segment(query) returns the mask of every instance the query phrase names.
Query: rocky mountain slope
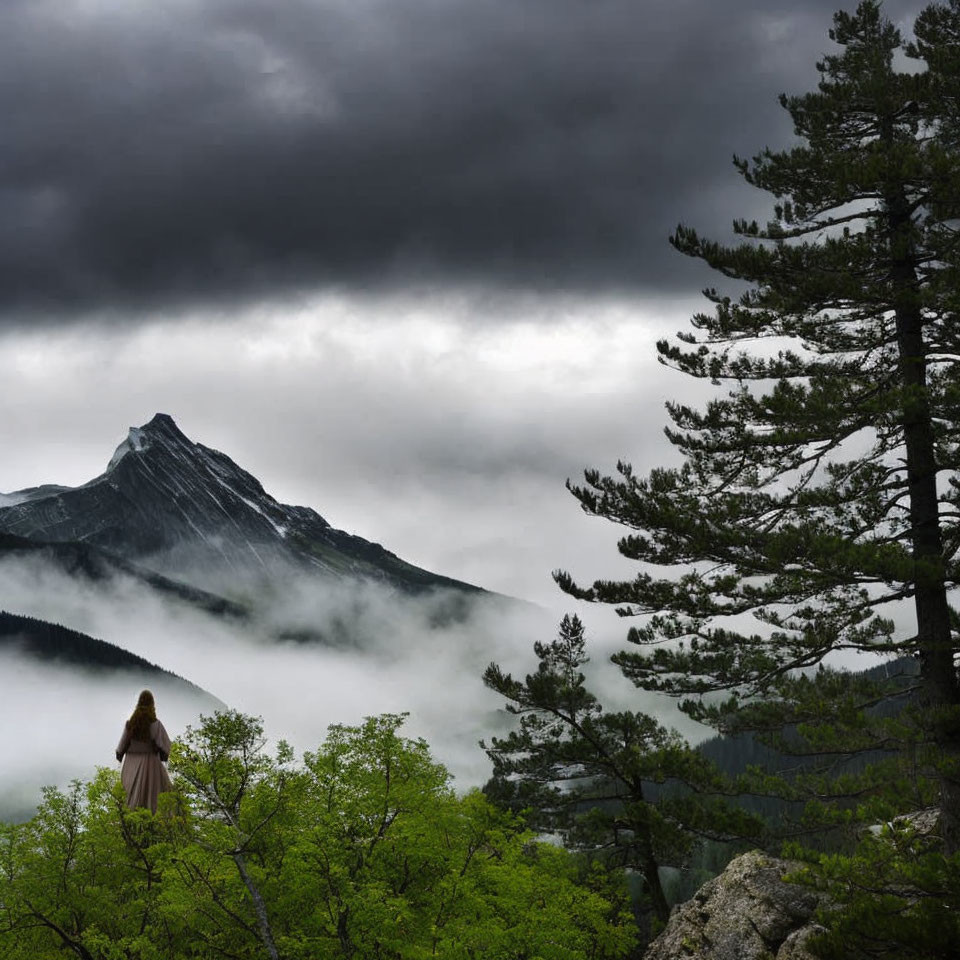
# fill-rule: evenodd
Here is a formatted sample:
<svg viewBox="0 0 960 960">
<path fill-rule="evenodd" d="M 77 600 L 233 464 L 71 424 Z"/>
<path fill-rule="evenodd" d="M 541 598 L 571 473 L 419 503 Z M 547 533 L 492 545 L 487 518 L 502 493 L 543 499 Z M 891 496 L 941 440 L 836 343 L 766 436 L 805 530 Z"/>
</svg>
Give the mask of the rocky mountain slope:
<svg viewBox="0 0 960 960">
<path fill-rule="evenodd" d="M 249 617 L 250 611 L 242 605 L 154 572 L 101 549 L 89 543 L 72 541 L 64 542 L 50 542 L 33 540 L 0 531 L 0 567 L 6 562 L 12 564 L 33 563 L 58 570 L 75 580 L 88 582 L 92 585 L 108 583 L 119 577 L 128 579 L 163 598 L 181 602 L 208 613 L 228 616 L 243 620 Z"/>
<path fill-rule="evenodd" d="M 379 582 L 413 595 L 441 587 L 463 594 L 481 594 L 479 588 L 418 568 L 376 544 L 334 528 L 310 507 L 281 504 L 267 493 L 257 479 L 224 454 L 186 438 L 169 415 L 159 413 L 145 425 L 131 429 L 110 460 L 103 474 L 78 487 L 47 485 L 0 495 L 0 530 L 34 541 L 87 544 L 174 578 L 216 588 L 226 580 L 264 582 L 298 572 L 306 572 L 334 580 L 363 580 Z"/>
</svg>

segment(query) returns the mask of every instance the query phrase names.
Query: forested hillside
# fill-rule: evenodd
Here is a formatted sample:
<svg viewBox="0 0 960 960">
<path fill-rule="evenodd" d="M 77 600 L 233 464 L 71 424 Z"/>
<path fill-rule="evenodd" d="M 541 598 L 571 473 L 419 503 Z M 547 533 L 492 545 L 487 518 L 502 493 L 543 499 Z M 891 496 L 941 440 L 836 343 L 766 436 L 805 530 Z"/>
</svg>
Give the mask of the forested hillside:
<svg viewBox="0 0 960 960">
<path fill-rule="evenodd" d="M 167 678 L 207 699 L 211 704 L 219 702 L 208 693 L 186 679 L 116 645 L 47 621 L 0 611 L 0 650 L 46 662 L 55 662 L 99 671 L 132 670 L 145 675 L 148 680 L 150 675 Z"/>
<path fill-rule="evenodd" d="M 49 661 L 53 660 L 84 667 L 113 669 L 120 668 L 130 668 L 158 674 L 168 674 L 162 668 L 120 647 L 59 625 L 34 618 L 0 611 L 0 649 L 24 654 L 37 659 Z"/>
</svg>

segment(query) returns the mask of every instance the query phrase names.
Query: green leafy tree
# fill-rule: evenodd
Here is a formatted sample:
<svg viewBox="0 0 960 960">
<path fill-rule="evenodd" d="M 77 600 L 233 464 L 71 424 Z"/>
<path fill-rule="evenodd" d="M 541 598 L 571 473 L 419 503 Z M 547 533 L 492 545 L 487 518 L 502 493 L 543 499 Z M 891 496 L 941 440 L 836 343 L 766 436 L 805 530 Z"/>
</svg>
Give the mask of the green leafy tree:
<svg viewBox="0 0 960 960">
<path fill-rule="evenodd" d="M 238 923 L 259 939 L 271 960 L 279 958 L 264 887 L 275 883 L 274 870 L 283 849 L 277 835 L 289 818 L 292 750 L 284 740 L 279 742 L 275 758 L 266 755 L 262 721 L 231 709 L 203 718 L 197 728 L 188 727 L 172 748 L 170 762 L 184 800 L 191 811 L 193 831 L 174 862 L 186 886 L 193 894 L 204 893 L 216 906 L 218 919 L 203 936 L 212 945 L 218 943 L 219 931 L 225 927 L 233 936 Z M 248 912 L 243 902 L 248 896 L 254 917 L 240 921 Z M 222 869 L 227 860 L 235 868 L 236 877 Z"/>
<path fill-rule="evenodd" d="M 72 956 L 87 960 L 168 960 L 275 957 L 288 960 L 423 960 L 427 957 L 566 960 L 611 960 L 628 955 L 637 941 L 633 921 L 622 902 L 602 895 L 610 887 L 581 877 L 575 860 L 561 849 L 537 842 L 519 819 L 495 808 L 477 791 L 458 797 L 444 768 L 433 760 L 425 743 L 401 736 L 402 716 L 372 717 L 359 726 L 333 726 L 326 741 L 298 765 L 284 745 L 267 754 L 260 721 L 232 711 L 205 718 L 181 740 L 172 756 L 176 793 L 163 795 L 159 812 L 127 811 L 116 771 L 102 770 L 90 785 L 75 784 L 69 791 L 48 790 L 32 822 L 0 828 L 0 957 L 9 960 Z"/>
<path fill-rule="evenodd" d="M 304 757 L 309 782 L 305 806 L 313 829 L 302 833 L 285 866 L 301 898 L 293 908 L 310 930 L 310 943 L 323 944 L 337 956 L 416 957 L 423 955 L 495 957 L 599 957 L 618 954 L 633 941 L 630 916 L 610 916 L 610 907 L 599 897 L 575 885 L 569 857 L 532 841 L 532 836 L 517 819 L 497 811 L 477 792 L 459 798 L 450 788 L 448 772 L 431 758 L 426 744 L 399 736 L 403 716 L 389 715 L 368 719 L 362 727 L 333 726 L 323 748 Z"/>
<path fill-rule="evenodd" d="M 85 785 L 76 780 L 67 791 L 47 787 L 36 816 L 26 824 L 0 827 L 0 957 L 20 958 L 65 955 L 90 960 L 118 957 L 157 960 L 174 954 L 163 924 L 162 865 L 165 861 L 162 824 L 147 810 L 128 811 L 116 771 L 101 770 L 93 781 Z"/>
<path fill-rule="evenodd" d="M 955 666 L 959 634 L 947 600 L 960 578 L 960 480 L 957 475 L 960 428 L 958 219 L 960 215 L 958 1 L 930 6 L 917 20 L 915 41 L 907 45 L 873 0 L 863 0 L 854 13 L 837 13 L 830 34 L 840 51 L 823 58 L 816 92 L 780 98 L 794 123 L 797 145 L 734 162 L 748 183 L 773 195 L 773 216 L 765 226 L 738 220 L 734 246 L 711 242 L 682 225 L 671 239 L 675 247 L 739 284 L 739 294 L 705 290 L 713 311 L 695 314 L 690 331 L 657 345 L 661 362 L 691 376 L 731 387 L 701 410 L 671 402 L 668 437 L 684 458 L 682 466 L 639 476 L 624 462 L 612 478 L 591 470 L 573 492 L 586 511 L 630 527 L 618 549 L 643 567 L 634 580 L 581 587 L 562 571 L 555 576 L 563 589 L 582 599 L 614 603 L 622 615 L 646 618 L 628 634 L 634 647 L 614 659 L 638 686 L 676 696 L 686 712 L 723 730 L 787 731 L 795 747 L 839 759 L 867 749 L 903 750 L 888 776 L 846 774 L 833 790 L 823 776 L 808 778 L 809 796 L 854 803 L 893 784 L 887 815 L 933 800 L 941 807 L 940 829 L 947 854 L 960 850 L 960 687 Z M 914 724 L 888 722 L 876 702 L 911 691 L 903 682 L 853 686 L 834 670 L 809 671 L 841 650 L 915 657 L 919 665 Z M 891 613 L 911 603 L 916 626 L 898 630 Z M 902 52 L 919 63 L 905 71 L 894 60 Z M 678 578 L 657 570 L 678 565 L 687 571 Z"/>
<path fill-rule="evenodd" d="M 594 694 L 587 689 L 581 668 L 587 661 L 584 627 L 578 616 L 565 615 L 560 624 L 557 639 L 548 644 L 535 642 L 538 670 L 519 681 L 492 663 L 484 674 L 484 683 L 507 699 L 507 710 L 520 718 L 518 729 L 484 746 L 494 765 L 490 794 L 515 809 L 529 809 L 529 821 L 539 829 L 560 834 L 567 845 L 602 857 L 607 867 L 628 868 L 642 875 L 646 900 L 659 922 L 666 922 L 670 908 L 660 875 L 662 866 L 684 867 L 694 845 L 703 838 L 727 841 L 748 836 L 756 839 L 761 833 L 760 821 L 728 806 L 720 794 L 730 788 L 710 763 L 654 718 L 641 712 L 605 712 Z"/>
</svg>

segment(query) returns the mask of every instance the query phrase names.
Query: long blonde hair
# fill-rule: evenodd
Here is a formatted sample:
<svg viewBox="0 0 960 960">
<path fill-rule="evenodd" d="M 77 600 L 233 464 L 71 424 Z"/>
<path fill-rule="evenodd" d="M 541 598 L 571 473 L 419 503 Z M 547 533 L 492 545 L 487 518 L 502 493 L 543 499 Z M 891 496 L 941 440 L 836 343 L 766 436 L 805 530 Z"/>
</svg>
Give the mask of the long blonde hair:
<svg viewBox="0 0 960 960">
<path fill-rule="evenodd" d="M 134 711 L 127 721 L 126 725 L 133 739 L 144 741 L 149 741 L 151 737 L 151 725 L 157 719 L 156 715 L 154 698 L 152 692 L 144 689 L 140 694 Z"/>
</svg>

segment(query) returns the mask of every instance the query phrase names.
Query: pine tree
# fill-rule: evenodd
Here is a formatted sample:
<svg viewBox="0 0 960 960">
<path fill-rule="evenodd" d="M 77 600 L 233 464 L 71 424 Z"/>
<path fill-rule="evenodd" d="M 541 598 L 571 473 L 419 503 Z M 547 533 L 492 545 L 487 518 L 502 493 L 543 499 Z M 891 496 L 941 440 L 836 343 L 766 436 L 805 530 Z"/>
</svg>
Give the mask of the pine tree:
<svg viewBox="0 0 960 960">
<path fill-rule="evenodd" d="M 521 682 L 491 663 L 484 675 L 485 684 L 508 699 L 507 710 L 520 718 L 518 728 L 484 746 L 493 763 L 493 777 L 485 791 L 502 805 L 526 811 L 531 825 L 542 832 L 559 834 L 567 846 L 601 857 L 607 869 L 630 869 L 643 878 L 645 899 L 659 922 L 665 922 L 670 912 L 659 868 L 684 866 L 699 839 L 730 841 L 748 836 L 755 840 L 761 832 L 760 820 L 728 806 L 721 795 L 728 786 L 710 762 L 652 716 L 637 711 L 607 712 L 588 688 L 580 668 L 588 662 L 583 624 L 577 616 L 565 615 L 555 640 L 548 644 L 535 642 L 538 669 Z"/>
<path fill-rule="evenodd" d="M 657 345 L 661 363 L 729 389 L 701 410 L 671 402 L 667 437 L 685 458 L 682 466 L 639 476 L 623 462 L 615 478 L 587 470 L 585 484 L 569 486 L 586 511 L 630 527 L 618 549 L 645 567 L 633 581 L 578 586 L 564 571 L 555 575 L 561 587 L 579 598 L 617 604 L 621 615 L 646 617 L 627 637 L 636 647 L 614 658 L 636 685 L 679 697 L 684 711 L 725 731 L 782 729 L 811 737 L 814 748 L 841 756 L 876 747 L 910 747 L 914 790 L 899 790 L 897 806 L 921 803 L 927 776 L 940 807 L 945 852 L 960 851 L 960 692 L 955 661 L 960 634 L 947 597 L 960 581 L 960 368 L 958 223 L 960 212 L 960 0 L 928 7 L 917 20 L 915 41 L 907 45 L 873 0 L 863 0 L 853 14 L 837 12 L 830 36 L 841 49 L 817 64 L 821 79 L 816 92 L 780 98 L 793 121 L 798 145 L 733 161 L 748 183 L 774 196 L 773 217 L 765 226 L 739 219 L 733 246 L 713 242 L 680 225 L 672 245 L 746 288 L 741 294 L 704 290 L 713 310 L 693 316 L 691 331 Z M 874 702 L 888 695 L 904 696 L 904 683 L 853 688 L 831 669 L 810 673 L 837 651 L 914 656 L 919 663 L 917 725 L 912 729 L 876 715 Z M 911 602 L 916 630 L 897 629 L 892 614 Z M 852 798 L 884 784 L 861 784 L 837 791 Z M 656 566 L 685 566 L 680 579 L 655 573 Z M 894 66 L 899 51 L 918 62 L 910 71 Z"/>
</svg>

